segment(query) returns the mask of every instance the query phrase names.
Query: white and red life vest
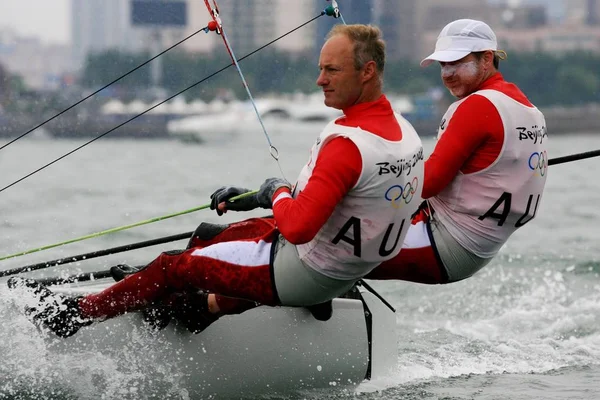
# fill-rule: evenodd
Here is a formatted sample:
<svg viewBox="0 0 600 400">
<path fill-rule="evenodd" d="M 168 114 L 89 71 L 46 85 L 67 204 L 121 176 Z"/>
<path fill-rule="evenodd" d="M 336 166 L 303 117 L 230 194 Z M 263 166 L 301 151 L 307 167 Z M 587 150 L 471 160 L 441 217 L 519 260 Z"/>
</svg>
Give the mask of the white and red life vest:
<svg viewBox="0 0 600 400">
<path fill-rule="evenodd" d="M 494 162 L 485 169 L 469 174 L 459 173 L 448 186 L 437 195 L 428 200 L 434 211 L 434 217 L 440 220 L 457 242 L 467 250 L 482 258 L 489 258 L 495 255 L 513 232 L 534 218 L 540 203 L 547 176 L 548 165 L 546 124 L 543 114 L 535 107 L 529 107 L 496 90 L 480 90 L 470 95 L 484 96 L 495 106 L 502 120 L 504 129 L 504 140 L 502 149 Z M 452 104 L 443 118 L 448 125 L 456 109 L 469 96 Z M 444 134 L 442 126 L 438 133 L 438 138 Z"/>
<path fill-rule="evenodd" d="M 310 178 L 321 148 L 331 139 L 340 136 L 350 139 L 360 151 L 362 162 L 362 172 L 356 184 L 336 207 L 328 220 L 311 241 L 297 246 L 299 257 L 305 265 L 331 278 L 346 280 L 361 278 L 382 262 L 398 254 L 409 226 L 411 216 L 420 205 L 423 179 L 423 150 L 421 141 L 414 129 L 401 115 L 395 114 L 402 132 L 401 141 L 390 141 L 362 129 L 338 125 L 333 121 L 326 126 L 313 146 L 309 160 L 300 173 L 292 197 L 297 197 Z"/>
</svg>

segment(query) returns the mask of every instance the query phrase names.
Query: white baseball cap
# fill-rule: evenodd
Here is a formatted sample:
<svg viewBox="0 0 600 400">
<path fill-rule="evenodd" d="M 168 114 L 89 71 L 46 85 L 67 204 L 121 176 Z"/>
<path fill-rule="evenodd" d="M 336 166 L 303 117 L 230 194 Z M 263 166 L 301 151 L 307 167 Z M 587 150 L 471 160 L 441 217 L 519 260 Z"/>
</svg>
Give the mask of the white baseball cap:
<svg viewBox="0 0 600 400">
<path fill-rule="evenodd" d="M 460 19 L 447 24 L 442 30 L 438 36 L 434 52 L 426 58 L 421 61 L 420 66 L 425 67 L 436 61 L 445 62 L 451 62 L 456 61 L 466 56 L 472 52 L 476 52 L 488 50 L 497 51 L 497 41 L 496 36 L 492 29 L 485 23 L 481 21 L 469 19 Z"/>
</svg>

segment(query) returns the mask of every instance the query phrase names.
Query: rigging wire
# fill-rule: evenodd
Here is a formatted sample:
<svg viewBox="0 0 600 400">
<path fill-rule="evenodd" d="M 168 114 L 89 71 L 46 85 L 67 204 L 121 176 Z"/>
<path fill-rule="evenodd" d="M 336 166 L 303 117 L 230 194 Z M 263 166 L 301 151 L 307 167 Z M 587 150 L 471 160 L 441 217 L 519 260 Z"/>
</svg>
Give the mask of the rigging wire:
<svg viewBox="0 0 600 400">
<path fill-rule="evenodd" d="M 126 225 L 112 228 L 64 241 L 31 249 L 13 254 L 7 255 L 0 257 L 0 261 L 38 252 L 73 243 L 93 238 L 99 237 L 104 235 L 121 231 L 148 224 L 195 212 L 201 210 L 210 208 L 210 203 L 204 205 L 177 212 Z M 256 191 L 250 191 L 231 198 L 232 201 L 238 200 L 256 194 Z"/>
<path fill-rule="evenodd" d="M 112 233 L 155 222 L 207 208 L 209 205 L 202 206 L 171 214 L 142 221 L 132 224 L 109 229 L 61 242 L 36 248 L 21 252 L 0 257 L 0 261 L 33 253 L 88 239 Z M 42 170 L 95 141 L 136 118 L 146 113 L 177 96 L 203 82 L 233 65 L 237 65 L 238 71 L 242 77 L 241 71 L 232 52 L 228 49 L 232 57 L 233 62 L 201 80 L 152 107 L 91 140 L 27 175 L 0 190 L 1 192 L 34 174 Z M 329 6 L 318 15 L 311 19 L 244 56 L 237 61 L 241 61 L 299 29 L 319 18 L 324 15 L 335 16 L 339 12 L 336 7 Z M 255 191 L 238 196 L 240 198 L 255 193 Z M 214 23 L 218 23 L 213 13 Z M 74 104 L 72 108 L 86 99 Z M 253 100 L 248 88 L 249 97 Z M 269 141 L 271 148 L 275 148 Z M 207 27 L 205 31 L 209 30 L 208 25 Z M 245 80 L 243 81 L 247 89 Z M 274 157 L 278 163 L 278 159 Z"/>
<path fill-rule="evenodd" d="M 277 164 L 282 176 L 285 180 L 285 176 L 279 160 L 279 153 L 277 149 L 273 144 L 268 134 L 262 118 L 261 117 L 254 99 L 244 76 L 236 58 L 232 47 L 223 28 L 217 5 L 216 0 L 213 0 L 214 7 L 210 5 L 209 0 L 204 0 L 205 4 L 213 20 L 208 25 L 208 29 L 215 32 L 222 37 L 225 46 L 234 64 L 248 96 L 260 124 L 269 146 L 269 152 Z"/>
<path fill-rule="evenodd" d="M 171 214 L 142 221 L 132 224 L 109 229 L 61 242 L 36 248 L 21 252 L 0 257 L 0 261 L 25 255 L 88 239 L 97 237 L 108 234 L 155 222 L 207 208 L 209 205 L 202 206 Z M 152 107 L 97 137 L 89 141 L 31 173 L 25 176 L 0 190 L 1 192 L 23 180 L 86 146 L 127 123 L 177 96 L 212 77 L 235 64 L 239 70 L 239 66 L 236 62 L 235 58 L 231 52 L 233 62 L 210 75 Z M 251 52 L 242 57 L 236 61 L 241 61 L 290 34 L 314 21 L 324 15 L 337 17 L 338 11 L 336 7 L 329 6 L 318 15 Z M 255 191 L 238 196 L 240 198 L 256 193 Z M 44 265 L 48 266 L 48 262 Z M 209 30 L 208 25 L 206 30 Z"/>
<path fill-rule="evenodd" d="M 213 5 L 210 4 L 210 0 L 203 0 L 212 19 L 208 24 L 208 30 L 215 32 L 222 37 L 225 46 L 234 64 L 245 89 L 269 146 L 269 152 L 277 164 L 282 176 L 285 180 L 285 176 L 279 160 L 279 153 L 277 149 L 273 144 L 270 138 L 259 112 L 255 101 L 252 95 L 246 80 L 236 58 L 231 44 L 228 39 L 223 27 L 222 21 L 220 17 L 217 2 L 216 0 L 212 0 Z M 326 15 L 341 19 L 345 25 L 345 22 L 340 11 L 336 0 L 331 0 L 332 4 L 322 11 L 319 16 Z"/>
<path fill-rule="evenodd" d="M 162 55 L 166 53 L 202 31 L 208 32 L 208 27 L 204 27 L 183 39 L 141 64 L 107 84 L 88 95 L 50 118 L 44 121 L 0 147 L 0 151 L 22 138 L 68 111 L 105 89 L 136 71 Z"/>
<path fill-rule="evenodd" d="M 15 185 L 61 160 L 76 152 L 117 129 L 152 110 L 166 102 L 176 97 L 220 73 L 235 64 L 233 62 L 182 90 L 162 101 L 150 108 L 134 116 L 126 121 L 107 131 L 48 163 L 0 189 L 1 192 Z M 320 14 L 307 21 L 293 29 L 276 38 L 262 46 L 240 58 L 238 62 L 243 60 L 290 34 L 314 21 L 324 15 L 326 15 L 326 11 L 322 11 Z"/>
</svg>

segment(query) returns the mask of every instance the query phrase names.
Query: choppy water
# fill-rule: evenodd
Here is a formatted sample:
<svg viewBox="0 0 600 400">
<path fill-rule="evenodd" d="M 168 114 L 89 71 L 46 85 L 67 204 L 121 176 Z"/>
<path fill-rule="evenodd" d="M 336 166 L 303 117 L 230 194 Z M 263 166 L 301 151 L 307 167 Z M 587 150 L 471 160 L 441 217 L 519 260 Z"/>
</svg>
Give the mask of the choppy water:
<svg viewBox="0 0 600 400">
<path fill-rule="evenodd" d="M 472 279 L 446 286 L 429 286 L 400 282 L 371 282 L 397 309 L 398 333 L 398 360 L 394 375 L 384 380 L 363 383 L 356 390 L 332 389 L 299 393 L 269 394 L 264 398 L 333 399 L 600 399 L 600 209 L 600 181 L 595 174 L 600 165 L 600 158 L 551 166 L 546 193 L 536 220 L 515 234 L 496 259 Z M 255 133 L 227 143 L 199 146 L 170 141 L 99 141 L 0 194 L 0 254 L 10 254 L 206 204 L 210 192 L 222 184 L 239 184 L 256 189 L 265 177 L 280 174 L 263 137 Z M 145 366 L 131 353 L 122 361 L 98 355 L 92 359 L 80 359 L 67 353 L 57 359 L 48 357 L 46 346 L 30 323 L 10 309 L 2 280 L 0 286 L 0 398 L 76 399 L 99 398 L 185 398 L 186 391 L 160 362 Z M 4 269 L 192 230 L 200 221 L 230 221 L 256 214 L 229 214 L 220 219 L 207 210 L 2 262 L 0 268 Z M 23 140 L 0 151 L 0 184 L 1 188 L 83 143 L 74 141 Z M 33 274 L 51 276 L 67 272 L 100 270 L 119 262 L 147 262 L 164 249 L 183 247 L 181 242 L 120 254 Z M 295 178 L 316 132 L 301 135 L 271 134 L 281 154 L 282 169 L 290 180 Z M 600 148 L 600 135 L 551 137 L 549 156 L 553 157 Z M 431 150 L 434 141 L 426 139 L 426 149 Z"/>
</svg>

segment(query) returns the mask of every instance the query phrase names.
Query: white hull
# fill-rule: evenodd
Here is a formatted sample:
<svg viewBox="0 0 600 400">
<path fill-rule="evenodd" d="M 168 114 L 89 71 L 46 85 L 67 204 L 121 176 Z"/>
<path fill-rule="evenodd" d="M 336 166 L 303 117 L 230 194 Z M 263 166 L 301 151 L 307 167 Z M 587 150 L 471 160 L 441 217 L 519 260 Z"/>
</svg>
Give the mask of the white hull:
<svg viewBox="0 0 600 400">
<path fill-rule="evenodd" d="M 253 135 L 262 133 L 262 126 L 257 118 L 253 106 L 248 102 L 240 103 L 236 102 L 228 105 L 218 113 L 195 115 L 171 121 L 167 125 L 167 130 L 170 136 L 184 141 L 201 142 L 225 142 L 234 138 L 239 135 Z M 340 111 L 325 106 L 320 93 L 317 98 L 312 98 L 296 101 L 288 99 L 256 99 L 256 105 L 257 109 L 264 123 L 265 128 L 268 132 L 279 133 L 287 133 L 311 131 L 318 132 L 331 120 L 342 115 Z"/>
<path fill-rule="evenodd" d="M 179 386 L 185 388 L 192 397 L 214 395 L 224 396 L 257 393 L 287 392 L 293 390 L 323 388 L 334 386 L 355 386 L 365 379 L 386 376 L 397 362 L 397 351 L 394 312 L 371 293 L 360 287 L 363 300 L 341 298 L 333 300 L 333 317 L 325 322 L 316 320 L 306 308 L 260 307 L 238 315 L 223 317 L 200 334 L 192 334 L 183 328 L 172 324 L 154 334 L 155 346 L 147 363 L 163 362 L 180 378 Z M 83 328 L 71 338 L 51 342 L 51 351 L 74 353 L 78 351 L 117 355 L 134 349 L 140 329 L 146 329 L 139 313 L 134 313 Z M 55 288 L 54 290 L 73 294 L 100 290 L 102 285 L 74 288 Z"/>
</svg>

